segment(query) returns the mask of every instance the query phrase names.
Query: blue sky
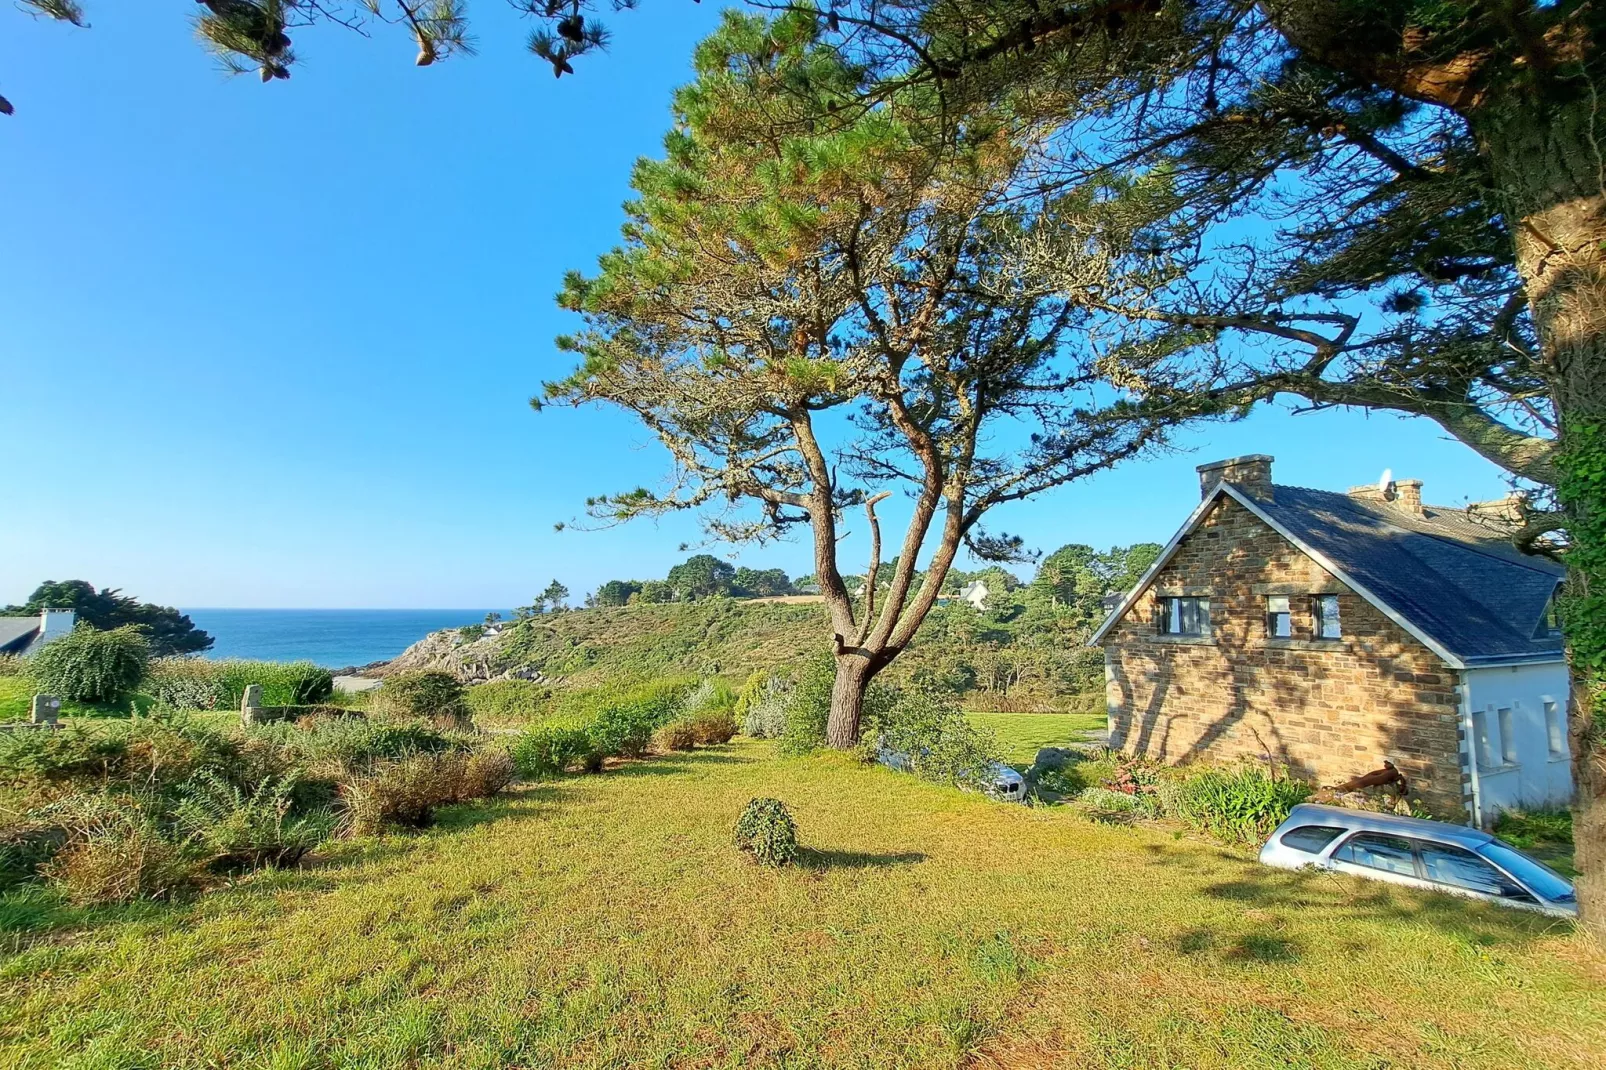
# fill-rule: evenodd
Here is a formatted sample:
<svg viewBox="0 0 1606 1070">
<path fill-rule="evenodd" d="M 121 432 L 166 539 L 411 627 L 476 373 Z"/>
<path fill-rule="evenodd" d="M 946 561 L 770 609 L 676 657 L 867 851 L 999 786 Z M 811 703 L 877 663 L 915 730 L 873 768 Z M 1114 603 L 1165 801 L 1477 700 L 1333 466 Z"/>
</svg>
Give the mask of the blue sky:
<svg viewBox="0 0 1606 1070">
<path fill-rule="evenodd" d="M 551 339 L 574 325 L 551 301 L 564 270 L 587 267 L 616 239 L 631 161 L 660 147 L 671 87 L 688 78 L 690 47 L 718 18 L 715 4 L 656 3 L 611 17 L 616 44 L 560 83 L 521 46 L 526 28 L 504 4 L 475 7 L 481 55 L 417 69 L 406 37 L 380 27 L 370 40 L 331 26 L 293 34 L 302 61 L 289 83 L 225 77 L 191 38 L 183 4 L 155 14 L 100 0 L 86 32 L 0 9 L 0 89 L 18 109 L 0 130 L 0 419 L 9 449 L 0 483 L 0 603 L 21 599 L 41 579 L 83 578 L 176 606 L 443 607 L 521 604 L 555 576 L 579 593 L 612 576 L 661 577 L 698 529 L 688 517 L 600 532 L 552 531 L 591 494 L 654 482 L 664 457 L 628 419 L 598 410 L 531 412 L 526 399 L 568 366 Z M 1136 463 L 999 514 L 991 524 L 1048 551 L 1068 540 L 1103 545 L 1165 539 L 1196 500 L 1195 463 L 1250 452 L 1275 453 L 1277 481 L 1336 489 L 1375 480 L 1382 469 L 1425 480 L 1427 499 L 1446 505 L 1503 494 L 1500 472 L 1426 422 L 1337 412 L 1297 416 L 1270 408 L 1241 423 L 1208 427 L 1185 438 L 1192 452 Z M 811 572 L 807 545 L 741 550 L 740 564 Z M 844 560 L 862 558 L 856 531 Z"/>
</svg>

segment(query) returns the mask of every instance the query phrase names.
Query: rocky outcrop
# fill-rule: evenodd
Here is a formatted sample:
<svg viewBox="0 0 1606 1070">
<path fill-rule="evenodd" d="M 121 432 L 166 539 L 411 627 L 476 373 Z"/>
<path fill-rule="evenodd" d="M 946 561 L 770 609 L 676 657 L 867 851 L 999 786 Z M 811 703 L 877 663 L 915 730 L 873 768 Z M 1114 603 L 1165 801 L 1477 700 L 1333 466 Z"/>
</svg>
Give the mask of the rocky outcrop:
<svg viewBox="0 0 1606 1070">
<path fill-rule="evenodd" d="M 434 670 L 451 672 L 466 683 L 479 683 L 492 680 L 514 678 L 541 681 L 544 677 L 541 671 L 507 665 L 502 651 L 503 633 L 488 631 L 471 640 L 458 629 L 448 629 L 432 633 L 407 648 L 401 655 L 389 662 L 368 671 L 366 675 L 382 678 L 395 673 L 416 670 Z"/>
</svg>

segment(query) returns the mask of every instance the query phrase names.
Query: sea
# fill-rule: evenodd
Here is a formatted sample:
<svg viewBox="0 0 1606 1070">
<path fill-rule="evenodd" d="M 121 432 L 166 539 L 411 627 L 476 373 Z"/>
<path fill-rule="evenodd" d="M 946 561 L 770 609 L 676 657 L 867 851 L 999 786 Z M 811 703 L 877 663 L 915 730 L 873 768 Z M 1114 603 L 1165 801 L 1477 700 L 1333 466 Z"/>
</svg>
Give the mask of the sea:
<svg viewBox="0 0 1606 1070">
<path fill-rule="evenodd" d="M 181 610 L 215 639 L 214 646 L 203 655 L 210 658 L 243 658 L 282 661 L 306 660 L 333 669 L 392 659 L 430 632 L 482 622 L 489 609 L 276 609 L 198 608 Z M 506 618 L 512 616 L 509 610 L 497 610 Z"/>
</svg>

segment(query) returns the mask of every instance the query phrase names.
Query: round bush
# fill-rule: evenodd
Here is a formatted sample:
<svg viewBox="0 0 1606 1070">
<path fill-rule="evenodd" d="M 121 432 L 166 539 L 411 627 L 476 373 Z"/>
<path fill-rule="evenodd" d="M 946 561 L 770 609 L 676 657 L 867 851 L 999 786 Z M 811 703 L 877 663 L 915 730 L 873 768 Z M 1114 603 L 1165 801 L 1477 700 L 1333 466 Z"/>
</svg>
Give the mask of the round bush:
<svg viewBox="0 0 1606 1070">
<path fill-rule="evenodd" d="M 745 807 L 736 824 L 735 831 L 735 843 L 739 849 L 749 852 L 759 864 L 772 867 L 784 866 L 795 861 L 798 851 L 795 821 L 784 803 L 774 798 L 753 798 Z"/>
<path fill-rule="evenodd" d="M 113 702 L 133 691 L 141 681 L 149 661 L 149 645 L 144 635 L 132 625 L 102 632 L 86 626 L 82 626 L 47 644 L 31 657 L 32 673 L 43 691 L 64 699 L 85 702 Z"/>
<path fill-rule="evenodd" d="M 549 779 L 577 766 L 589 772 L 600 771 L 603 755 L 594 748 L 590 735 L 585 726 L 553 723 L 534 727 L 519 736 L 510 749 L 512 760 L 520 774 L 531 779 Z"/>
<path fill-rule="evenodd" d="M 381 705 L 385 711 L 399 717 L 428 719 L 437 722 L 461 722 L 469 717 L 464 685 L 451 673 L 432 669 L 400 673 L 386 678 L 378 692 Z"/>
<path fill-rule="evenodd" d="M 654 742 L 660 749 L 668 751 L 691 751 L 697 743 L 697 732 L 693 721 L 681 719 L 669 723 L 658 729 L 654 737 Z"/>
</svg>

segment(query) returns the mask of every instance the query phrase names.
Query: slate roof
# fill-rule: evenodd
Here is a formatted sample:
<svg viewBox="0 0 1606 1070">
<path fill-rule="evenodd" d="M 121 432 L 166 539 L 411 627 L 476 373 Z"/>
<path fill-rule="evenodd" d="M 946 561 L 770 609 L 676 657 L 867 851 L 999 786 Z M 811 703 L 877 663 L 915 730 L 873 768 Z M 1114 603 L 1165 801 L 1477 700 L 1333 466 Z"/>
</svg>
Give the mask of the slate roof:
<svg viewBox="0 0 1606 1070">
<path fill-rule="evenodd" d="M 0 652 L 11 653 L 20 653 L 30 645 L 33 634 L 39 629 L 40 619 L 36 616 L 28 617 L 0 617 Z"/>
<path fill-rule="evenodd" d="M 1270 500 L 1252 498 L 1257 506 L 1306 548 L 1315 550 L 1392 609 L 1469 665 L 1487 661 L 1560 656 L 1562 648 L 1559 636 L 1533 637 L 1565 569 L 1547 559 L 1524 554 L 1500 533 L 1468 518 L 1464 510 L 1424 505 L 1421 518 L 1389 503 L 1353 498 L 1349 494 L 1277 485 Z"/>
<path fill-rule="evenodd" d="M 1468 518 L 1464 510 L 1426 505 L 1420 517 L 1386 502 L 1362 499 L 1341 493 L 1277 484 L 1269 498 L 1252 495 L 1242 486 L 1222 483 L 1210 498 L 1229 493 L 1303 549 L 1328 564 L 1363 595 L 1453 662 L 1471 667 L 1492 662 L 1556 660 L 1563 653 L 1559 636 L 1534 637 L 1563 571 L 1559 564 L 1522 553 L 1497 531 Z M 1139 584 L 1115 610 L 1091 640 L 1097 644 L 1158 573 L 1182 538 L 1206 513 L 1203 503 Z"/>
</svg>

